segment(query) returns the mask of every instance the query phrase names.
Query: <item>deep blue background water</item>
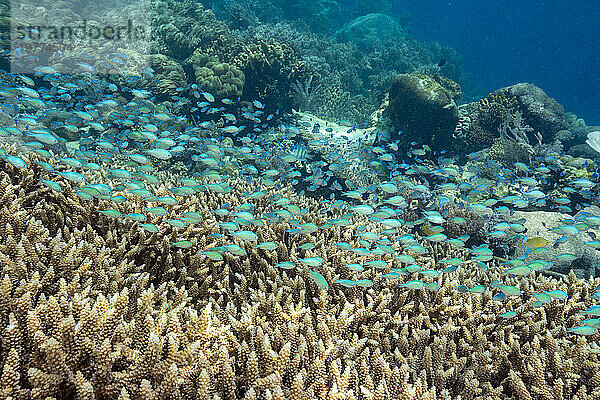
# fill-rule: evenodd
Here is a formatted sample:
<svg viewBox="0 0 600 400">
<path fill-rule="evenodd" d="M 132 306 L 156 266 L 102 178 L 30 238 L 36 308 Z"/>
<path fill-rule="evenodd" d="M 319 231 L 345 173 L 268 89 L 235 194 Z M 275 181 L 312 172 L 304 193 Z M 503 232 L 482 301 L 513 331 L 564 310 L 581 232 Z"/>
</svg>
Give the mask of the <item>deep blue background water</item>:
<svg viewBox="0 0 600 400">
<path fill-rule="evenodd" d="M 572 112 L 585 119 L 588 125 L 600 125 L 600 2 L 596 0 L 538 0 L 534 1 L 520 0 L 393 0 L 395 9 L 405 8 L 413 15 L 410 21 L 412 33 L 418 40 L 433 41 L 455 48 L 464 59 L 464 69 L 469 79 L 469 84 L 465 86 L 467 96 L 479 95 L 484 96 L 498 88 L 520 82 L 531 82 L 539 86 L 548 94 L 564 106 L 566 111 Z"/>
</svg>

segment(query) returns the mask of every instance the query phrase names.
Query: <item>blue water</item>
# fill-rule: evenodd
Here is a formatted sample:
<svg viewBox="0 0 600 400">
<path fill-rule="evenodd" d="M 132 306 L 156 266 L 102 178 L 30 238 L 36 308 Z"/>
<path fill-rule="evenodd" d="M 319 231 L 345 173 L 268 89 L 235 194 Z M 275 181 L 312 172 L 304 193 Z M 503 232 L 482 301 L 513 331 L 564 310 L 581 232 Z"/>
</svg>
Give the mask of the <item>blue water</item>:
<svg viewBox="0 0 600 400">
<path fill-rule="evenodd" d="M 585 119 L 588 125 L 600 125 L 600 3 L 596 1 L 572 1 L 554 0 L 540 1 L 494 0 L 430 0 L 426 1 L 394 1 L 394 7 L 408 9 L 412 15 L 411 22 L 412 32 L 418 40 L 436 41 L 443 45 L 454 47 L 464 60 L 464 69 L 469 78 L 465 88 L 467 96 L 480 95 L 484 96 L 498 88 L 520 82 L 531 82 L 539 86 L 563 105 L 566 111 L 572 112 Z"/>
</svg>

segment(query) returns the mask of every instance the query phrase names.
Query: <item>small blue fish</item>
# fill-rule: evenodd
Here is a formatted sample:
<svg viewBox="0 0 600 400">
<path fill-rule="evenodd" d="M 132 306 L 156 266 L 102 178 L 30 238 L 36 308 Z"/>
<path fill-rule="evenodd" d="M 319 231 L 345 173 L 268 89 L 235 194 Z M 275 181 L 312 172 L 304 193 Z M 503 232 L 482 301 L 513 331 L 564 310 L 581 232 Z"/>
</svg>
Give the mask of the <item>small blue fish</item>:
<svg viewBox="0 0 600 400">
<path fill-rule="evenodd" d="M 283 261 L 285 262 L 281 262 L 275 265 L 274 267 L 284 269 L 291 269 L 295 267 L 295 263 L 291 261 Z"/>
<path fill-rule="evenodd" d="M 28 168 L 28 165 L 21 157 L 9 155 L 4 158 L 6 162 L 10 164 L 14 167 L 19 169 L 23 169 Z"/>
<path fill-rule="evenodd" d="M 514 311 L 508 311 L 504 313 L 499 315 L 500 318 L 509 319 L 514 317 L 518 314 Z"/>
<path fill-rule="evenodd" d="M 58 192 L 62 192 L 63 190 L 60 184 L 50 180 L 40 179 L 42 183 L 43 183 L 51 189 Z"/>
<path fill-rule="evenodd" d="M 568 329 L 567 328 L 567 332 L 573 333 L 586 336 L 595 334 L 597 331 L 597 329 L 591 326 L 587 325 L 584 325 L 576 327 Z"/>
<path fill-rule="evenodd" d="M 327 291 L 329 287 L 328 283 L 324 277 L 318 272 L 309 269 L 309 273 L 311 277 L 318 287 L 323 290 Z"/>
</svg>

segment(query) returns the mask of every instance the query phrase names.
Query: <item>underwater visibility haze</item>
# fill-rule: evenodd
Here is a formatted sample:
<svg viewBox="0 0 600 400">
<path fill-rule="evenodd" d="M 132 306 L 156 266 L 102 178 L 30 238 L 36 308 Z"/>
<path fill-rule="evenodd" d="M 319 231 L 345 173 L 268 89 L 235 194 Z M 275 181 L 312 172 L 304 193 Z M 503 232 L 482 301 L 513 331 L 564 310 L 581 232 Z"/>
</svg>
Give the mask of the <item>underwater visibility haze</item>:
<svg viewBox="0 0 600 400">
<path fill-rule="evenodd" d="M 570 93 L 551 79 L 523 69 L 508 70 L 499 62 L 486 70 L 482 53 L 482 37 L 444 26 L 445 4 L 437 10 L 440 24 L 424 23 L 421 6 L 390 1 L 297 0 L 189 0 L 53 1 L 0 0 L 0 399 L 401 400 L 444 399 L 592 400 L 600 398 L 600 174 L 600 127 L 585 123 L 598 120 L 592 100 L 582 103 L 575 85 Z M 455 5 L 454 16 L 478 17 Z M 560 62 L 567 80 L 573 73 Z"/>
</svg>

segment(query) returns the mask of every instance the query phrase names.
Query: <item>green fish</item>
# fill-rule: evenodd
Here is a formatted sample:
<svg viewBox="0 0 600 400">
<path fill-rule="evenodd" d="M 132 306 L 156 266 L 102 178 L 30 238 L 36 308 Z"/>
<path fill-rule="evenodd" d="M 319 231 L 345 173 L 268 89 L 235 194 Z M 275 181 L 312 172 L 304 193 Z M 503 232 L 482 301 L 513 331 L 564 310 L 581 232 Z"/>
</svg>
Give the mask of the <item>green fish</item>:
<svg viewBox="0 0 600 400">
<path fill-rule="evenodd" d="M 498 285 L 498 288 L 507 296 L 518 296 L 522 295 L 522 292 L 518 288 L 514 286 L 504 285 Z"/>
<path fill-rule="evenodd" d="M 426 284 L 422 281 L 418 280 L 413 280 L 399 285 L 402 287 L 404 287 L 409 289 L 416 290 L 422 289 L 425 285 Z"/>
<path fill-rule="evenodd" d="M 91 195 L 80 190 L 76 189 L 75 191 L 78 196 L 79 197 L 83 200 L 89 201 L 94 199 L 95 198 Z"/>
<path fill-rule="evenodd" d="M 561 290 L 552 290 L 546 292 L 548 295 L 554 299 L 560 300 L 564 300 L 568 298 L 568 297 L 567 293 Z"/>
<path fill-rule="evenodd" d="M 310 250 L 316 247 L 314 243 L 307 242 L 309 243 L 305 243 L 297 247 L 300 249 L 305 250 Z"/>
<path fill-rule="evenodd" d="M 214 261 L 221 261 L 224 259 L 222 255 L 219 252 L 215 251 L 205 251 L 201 253 L 205 255 L 208 257 L 208 258 Z"/>
<path fill-rule="evenodd" d="M 363 279 L 355 281 L 356 286 L 363 287 L 367 288 L 373 286 L 373 282 L 371 280 L 367 279 Z"/>
<path fill-rule="evenodd" d="M 61 186 L 57 183 L 53 181 L 50 180 L 40 179 L 42 183 L 43 183 L 48 187 L 53 190 L 58 192 L 62 192 L 63 190 Z"/>
<path fill-rule="evenodd" d="M 558 261 L 565 262 L 571 262 L 577 259 L 578 258 L 576 255 L 569 253 L 563 253 L 565 254 L 560 254 L 555 256 L 555 257 Z"/>
<path fill-rule="evenodd" d="M 440 276 L 440 272 L 436 270 L 420 270 L 422 271 L 417 271 L 424 276 L 434 278 L 436 278 Z"/>
<path fill-rule="evenodd" d="M 442 260 L 439 262 L 441 263 L 452 266 L 457 266 L 463 263 L 465 261 L 459 258 L 450 258 L 452 259 Z"/>
<path fill-rule="evenodd" d="M 265 242 L 254 246 L 257 248 L 264 250 L 268 250 L 270 251 L 275 250 L 279 247 L 277 243 L 271 242 Z"/>
<path fill-rule="evenodd" d="M 329 287 L 328 283 L 324 277 L 318 272 L 309 269 L 309 273 L 313 280 L 320 289 L 327 291 Z"/>
<path fill-rule="evenodd" d="M 224 223 L 219 223 L 219 226 L 224 229 L 227 230 L 232 231 L 236 231 L 239 229 L 239 225 L 237 223 L 233 222 L 226 222 Z"/>
<path fill-rule="evenodd" d="M 231 245 L 226 245 L 224 246 L 226 250 L 233 254 L 237 256 L 242 256 L 247 254 L 246 251 L 239 246 L 235 244 L 229 244 Z"/>
<path fill-rule="evenodd" d="M 192 243 L 188 240 L 180 240 L 182 241 L 172 242 L 171 244 L 172 246 L 181 248 L 186 249 L 191 247 L 192 245 Z"/>
<path fill-rule="evenodd" d="M 374 261 L 369 261 L 365 263 L 365 264 L 377 269 L 384 269 L 389 268 L 389 266 L 387 262 L 383 260 L 372 260 Z"/>
<path fill-rule="evenodd" d="M 195 220 L 198 222 L 202 221 L 202 217 L 203 218 L 201 214 L 197 212 L 185 212 L 181 215 L 184 217 L 190 219 Z"/>
<path fill-rule="evenodd" d="M 166 223 L 176 228 L 184 228 L 186 227 L 186 223 L 183 221 L 179 219 L 168 219 L 170 220 L 165 220 Z"/>
<path fill-rule="evenodd" d="M 138 222 L 142 222 L 146 221 L 147 217 L 144 215 L 140 213 L 129 213 L 131 214 L 126 214 L 125 217 L 127 217 L 133 220 Z"/>
<path fill-rule="evenodd" d="M 315 267 L 319 266 L 323 264 L 324 260 L 322 257 L 309 257 L 311 258 L 299 259 L 298 260 L 298 261 L 306 265 L 311 267 Z"/>
<path fill-rule="evenodd" d="M 352 249 L 352 247 L 349 243 L 345 242 L 339 242 L 334 244 L 335 247 L 341 250 L 348 250 Z"/>
<path fill-rule="evenodd" d="M 161 203 L 167 205 L 174 205 L 178 204 L 178 201 L 174 198 L 170 196 L 166 196 L 162 197 L 157 197 L 156 200 Z"/>
<path fill-rule="evenodd" d="M 155 224 L 147 223 L 141 223 L 140 226 L 147 231 L 152 233 L 156 233 L 159 232 L 159 228 Z"/>
<path fill-rule="evenodd" d="M 369 215 L 374 213 L 374 208 L 369 205 L 364 204 L 356 206 L 348 208 L 355 213 L 361 215 Z"/>
<path fill-rule="evenodd" d="M 258 240 L 258 236 L 253 232 L 251 231 L 240 231 L 233 233 L 233 237 L 234 236 L 244 241 L 251 241 L 253 242 Z"/>
<path fill-rule="evenodd" d="M 474 293 L 478 293 L 480 294 L 485 292 L 486 288 L 484 285 L 477 285 L 469 289 L 468 290 L 468 291 Z"/>
<path fill-rule="evenodd" d="M 125 196 L 117 195 L 116 195 L 111 197 L 111 201 L 118 204 L 123 203 L 128 200 L 127 199 Z"/>
<path fill-rule="evenodd" d="M 400 255 L 395 257 L 399 262 L 409 264 L 414 264 L 415 262 L 415 260 L 413 256 L 409 255 Z"/>
<path fill-rule="evenodd" d="M 365 248 L 352 248 L 351 251 L 356 254 L 360 256 L 367 256 L 371 255 L 371 251 Z"/>
<path fill-rule="evenodd" d="M 500 318 L 509 319 L 514 317 L 518 314 L 516 312 L 512 311 L 508 311 L 504 313 L 499 315 Z"/>
<path fill-rule="evenodd" d="M 408 266 L 404 269 L 410 273 L 418 272 L 422 270 L 422 267 L 416 264 L 412 264 Z"/>
<path fill-rule="evenodd" d="M 274 267 L 284 269 L 291 269 L 295 267 L 295 263 L 291 261 L 283 261 L 285 262 L 281 262 L 275 265 Z"/>
<path fill-rule="evenodd" d="M 99 213 L 112 218 L 117 218 L 122 216 L 121 212 L 117 210 L 111 209 L 109 210 L 100 210 Z"/>
<path fill-rule="evenodd" d="M 48 172 L 54 172 L 54 167 L 50 164 L 46 162 L 42 161 L 37 161 L 33 161 L 44 170 Z"/>
<path fill-rule="evenodd" d="M 137 197 L 139 197 L 143 199 L 149 198 L 149 197 L 153 196 L 153 194 L 150 190 L 146 189 L 135 189 L 130 191 L 130 193 L 131 193 Z"/>
<path fill-rule="evenodd" d="M 584 335 L 586 336 L 595 334 L 597 331 L 597 329 L 591 326 L 587 325 L 584 325 L 573 328 L 567 329 L 567 332 L 574 333 L 580 335 Z"/>
<path fill-rule="evenodd" d="M 345 267 L 352 271 L 356 272 L 360 272 L 364 271 L 364 267 L 362 265 L 358 264 L 347 264 Z"/>
<path fill-rule="evenodd" d="M 524 265 L 520 266 L 517 266 L 503 271 L 504 274 L 508 274 L 522 276 L 529 275 L 534 272 L 533 269 L 528 266 Z"/>
<path fill-rule="evenodd" d="M 299 225 L 300 229 L 299 233 L 302 234 L 309 234 L 314 232 L 317 231 L 318 228 L 316 224 L 312 223 L 307 223 Z"/>
<path fill-rule="evenodd" d="M 538 293 L 533 295 L 535 298 L 543 304 L 546 304 L 551 302 L 552 300 L 551 296 L 545 292 L 541 292 L 543 293 Z"/>
<path fill-rule="evenodd" d="M 587 319 L 580 322 L 584 325 L 590 326 L 596 328 L 600 328 L 600 319 Z"/>
<path fill-rule="evenodd" d="M 152 208 L 147 208 L 143 210 L 146 211 L 151 214 L 157 216 L 161 216 L 167 214 L 168 211 L 163 207 L 150 207 Z"/>
<path fill-rule="evenodd" d="M 440 288 L 438 283 L 437 282 L 433 282 L 425 285 L 425 289 L 426 289 L 433 292 L 437 292 Z"/>
<path fill-rule="evenodd" d="M 424 247 L 420 245 L 410 245 L 412 246 L 408 246 L 407 249 L 414 252 L 415 253 L 420 254 L 424 254 L 428 253 L 428 250 Z M 440 234 L 438 235 L 442 235 L 444 236 L 446 235 Z"/>
<path fill-rule="evenodd" d="M 9 155 L 4 158 L 4 159 L 15 168 L 22 169 L 28 168 L 28 165 L 21 157 Z"/>
<path fill-rule="evenodd" d="M 337 279 L 339 280 L 335 280 L 334 283 L 337 283 L 345 287 L 352 287 L 356 286 L 356 282 L 352 280 L 344 279 Z"/>
</svg>

